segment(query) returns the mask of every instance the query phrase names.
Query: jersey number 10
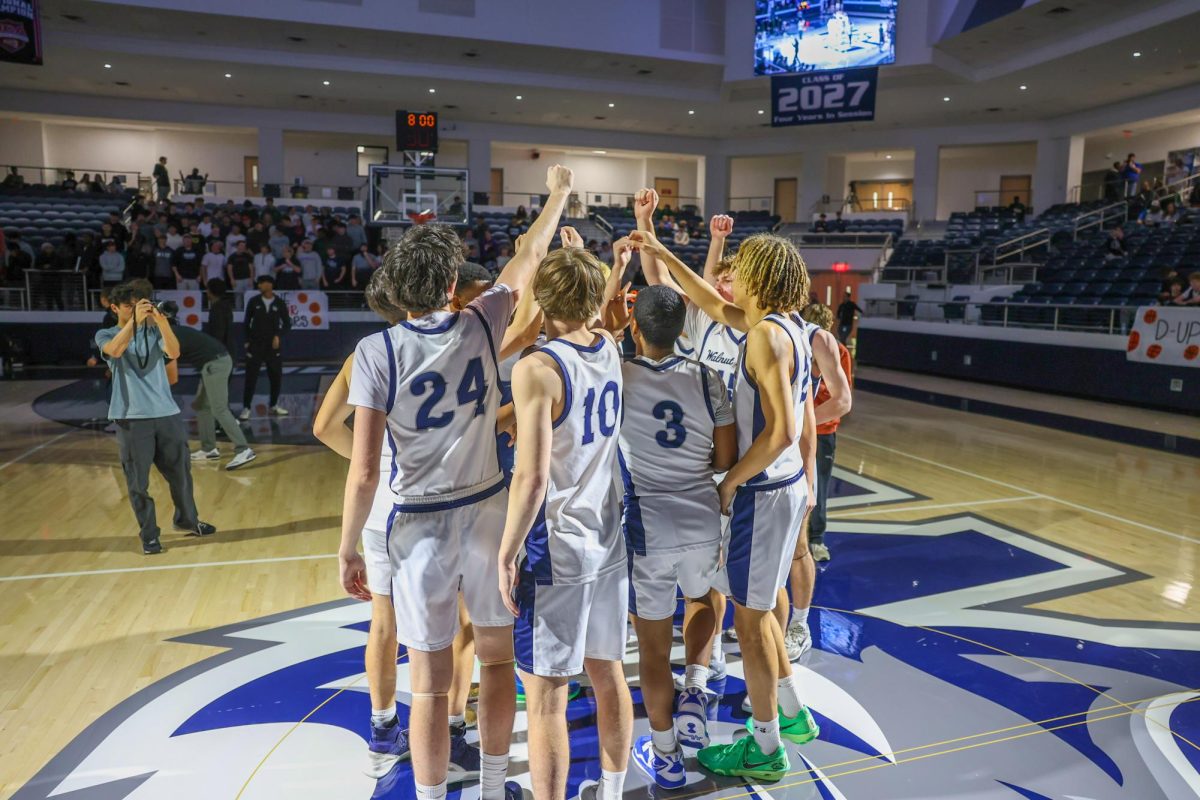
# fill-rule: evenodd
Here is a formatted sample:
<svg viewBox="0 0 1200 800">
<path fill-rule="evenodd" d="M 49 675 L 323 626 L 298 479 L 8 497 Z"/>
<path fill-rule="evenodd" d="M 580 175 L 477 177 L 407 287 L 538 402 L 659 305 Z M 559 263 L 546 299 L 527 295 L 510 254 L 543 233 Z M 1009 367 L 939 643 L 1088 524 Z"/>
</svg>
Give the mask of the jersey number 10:
<svg viewBox="0 0 1200 800">
<path fill-rule="evenodd" d="M 598 406 L 595 387 L 589 388 L 584 399 L 584 430 L 581 443 L 585 445 L 592 443 L 595 438 L 593 423 L 594 416 L 600 432 L 603 437 L 611 437 L 615 431 L 618 418 L 620 401 L 618 388 L 615 382 L 609 381 L 600 392 Z"/>
</svg>

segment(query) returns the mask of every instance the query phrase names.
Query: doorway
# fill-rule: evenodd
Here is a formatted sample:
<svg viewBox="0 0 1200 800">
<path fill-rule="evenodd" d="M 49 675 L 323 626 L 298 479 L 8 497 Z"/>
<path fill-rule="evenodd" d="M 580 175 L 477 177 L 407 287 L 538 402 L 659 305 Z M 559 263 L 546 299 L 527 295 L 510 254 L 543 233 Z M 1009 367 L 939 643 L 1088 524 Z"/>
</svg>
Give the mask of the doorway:
<svg viewBox="0 0 1200 800">
<path fill-rule="evenodd" d="M 796 222 L 798 179 L 794 178 L 775 178 L 774 183 L 774 200 L 773 204 L 774 214 L 780 217 L 781 222 L 789 223 Z"/>
<path fill-rule="evenodd" d="M 998 205 L 1005 206 L 1010 204 L 1013 197 L 1017 197 L 1024 206 L 1029 206 L 1031 198 L 1031 175 L 1001 175 L 1000 180 Z"/>
<path fill-rule="evenodd" d="M 257 156 L 244 156 L 244 192 L 246 196 L 258 196 L 261 194 L 259 182 L 259 160 Z"/>
<path fill-rule="evenodd" d="M 490 190 L 488 200 L 488 204 L 500 205 L 504 205 L 504 170 L 501 168 L 491 168 L 490 173 Z"/>
<path fill-rule="evenodd" d="M 868 212 L 872 211 L 899 210 L 907 209 L 912 203 L 912 180 L 894 180 L 892 181 L 855 181 L 855 190 L 858 201 L 858 208 L 849 210 Z"/>
<path fill-rule="evenodd" d="M 664 209 L 669 208 L 678 210 L 679 204 L 679 180 L 675 178 L 662 178 L 656 177 L 654 180 L 654 190 L 658 193 L 660 200 L 659 206 Z"/>
</svg>

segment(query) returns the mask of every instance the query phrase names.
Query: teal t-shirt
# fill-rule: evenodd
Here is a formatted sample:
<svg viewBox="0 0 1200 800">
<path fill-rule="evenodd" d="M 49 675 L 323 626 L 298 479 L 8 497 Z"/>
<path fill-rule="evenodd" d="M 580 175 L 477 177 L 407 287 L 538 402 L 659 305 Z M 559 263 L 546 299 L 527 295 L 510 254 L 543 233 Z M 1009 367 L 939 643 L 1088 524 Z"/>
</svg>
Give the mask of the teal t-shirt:
<svg viewBox="0 0 1200 800">
<path fill-rule="evenodd" d="M 112 392 L 109 413 L 110 420 L 159 418 L 179 414 L 180 410 L 172 395 L 165 367 L 166 361 L 161 334 L 154 324 L 145 324 L 136 330 L 133 340 L 120 358 L 104 357 L 112 372 Z M 105 345 L 119 334 L 120 325 L 99 330 L 94 339 L 102 354 Z"/>
</svg>

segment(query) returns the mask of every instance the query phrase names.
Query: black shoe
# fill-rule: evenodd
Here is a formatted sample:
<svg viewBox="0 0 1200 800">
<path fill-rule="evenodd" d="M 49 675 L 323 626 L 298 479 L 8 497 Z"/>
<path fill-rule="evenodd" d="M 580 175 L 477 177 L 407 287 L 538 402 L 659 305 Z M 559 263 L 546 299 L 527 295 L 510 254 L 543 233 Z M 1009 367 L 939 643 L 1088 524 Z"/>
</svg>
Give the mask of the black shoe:
<svg viewBox="0 0 1200 800">
<path fill-rule="evenodd" d="M 465 721 L 461 723 L 451 723 L 449 726 L 449 734 L 452 739 L 457 736 L 465 736 L 467 729 Z"/>
<path fill-rule="evenodd" d="M 143 542 L 143 555 L 155 555 L 164 552 L 164 549 L 159 539 L 157 538 Z"/>
<path fill-rule="evenodd" d="M 194 529 L 176 524 L 173 528 L 177 531 L 183 532 L 190 536 L 197 536 L 202 537 L 209 536 L 217 532 L 216 527 L 208 523 L 200 521 Z"/>
</svg>

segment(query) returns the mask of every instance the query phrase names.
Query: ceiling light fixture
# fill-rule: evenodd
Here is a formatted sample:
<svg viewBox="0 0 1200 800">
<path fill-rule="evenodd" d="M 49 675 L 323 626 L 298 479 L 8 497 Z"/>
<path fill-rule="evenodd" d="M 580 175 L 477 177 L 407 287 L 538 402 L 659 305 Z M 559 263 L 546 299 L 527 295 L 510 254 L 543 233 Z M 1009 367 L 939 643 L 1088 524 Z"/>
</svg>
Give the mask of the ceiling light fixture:
<svg viewBox="0 0 1200 800">
<path fill-rule="evenodd" d="M 232 78 L 232 74 L 230 73 L 225 73 L 224 76 L 227 79 Z"/>
<path fill-rule="evenodd" d="M 885 154 L 885 159 L 890 160 L 892 159 L 892 155 L 888 154 L 886 156 Z"/>
<path fill-rule="evenodd" d="M 364 153 L 365 151 L 365 147 L 361 145 L 358 145 L 356 149 L 358 153 Z"/>
<path fill-rule="evenodd" d="M 519 101 L 524 99 L 522 95 L 516 95 L 515 98 L 515 99 Z"/>
<path fill-rule="evenodd" d="M 322 82 L 324 86 L 329 86 L 331 81 L 327 80 L 322 81 Z"/>
<path fill-rule="evenodd" d="M 1134 51 L 1132 55 L 1136 58 L 1143 56 L 1141 55 L 1143 54 L 1139 51 Z"/>
<path fill-rule="evenodd" d="M 610 102 L 608 105 L 609 108 L 613 108 L 615 107 L 615 103 Z"/>
<path fill-rule="evenodd" d="M 434 88 L 429 88 L 429 90 L 428 90 L 430 94 L 436 93 L 436 89 Z"/>
<path fill-rule="evenodd" d="M 689 110 L 688 113 L 689 115 L 693 115 L 695 114 L 695 110 Z"/>
<path fill-rule="evenodd" d="M 1028 86 L 1023 84 L 1019 86 L 1019 89 L 1022 91 L 1026 91 L 1028 87 L 1026 87 Z"/>
<path fill-rule="evenodd" d="M 760 115 L 761 115 L 765 114 L 765 110 L 761 109 L 760 109 L 756 112 Z"/>
<path fill-rule="evenodd" d="M 943 102 L 949 102 L 951 98 L 948 96 L 944 96 L 943 98 Z"/>
<path fill-rule="evenodd" d="M 105 69 L 111 69 L 112 67 L 112 65 L 108 63 L 106 63 L 103 65 Z"/>
<path fill-rule="evenodd" d="M 599 154 L 604 155 L 602 154 L 607 154 L 607 150 L 593 150 L 592 152 L 595 154 Z"/>
</svg>

